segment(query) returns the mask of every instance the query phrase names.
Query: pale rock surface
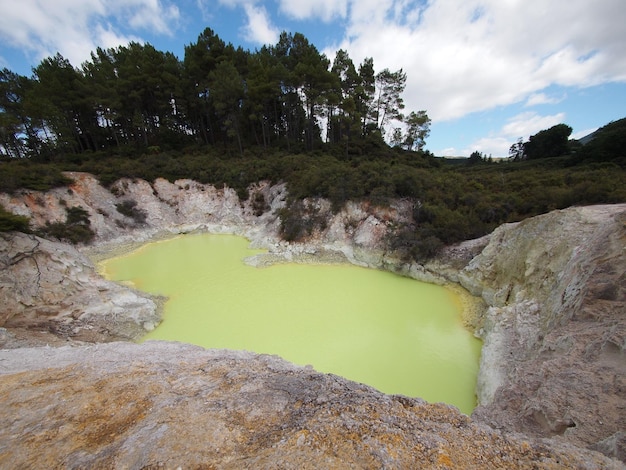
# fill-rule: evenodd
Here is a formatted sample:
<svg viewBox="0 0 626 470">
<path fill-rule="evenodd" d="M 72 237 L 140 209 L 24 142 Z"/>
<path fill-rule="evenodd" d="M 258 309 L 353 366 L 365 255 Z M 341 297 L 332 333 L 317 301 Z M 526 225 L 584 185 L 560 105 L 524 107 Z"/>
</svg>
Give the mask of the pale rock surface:
<svg viewBox="0 0 626 470">
<path fill-rule="evenodd" d="M 290 469 L 370 468 L 403 469 L 413 468 L 432 469 L 456 468 L 471 469 L 621 469 L 623 465 L 596 452 L 575 448 L 571 445 L 504 434 L 474 422 L 453 407 L 400 396 L 385 395 L 369 387 L 328 374 L 320 374 L 311 369 L 295 366 L 277 357 L 222 350 L 208 350 L 178 343 L 148 342 L 141 345 L 113 343 L 79 347 L 39 348 L 0 351 L 0 420 L 0 468 L 65 468 L 145 469 L 149 468 Z"/>
<path fill-rule="evenodd" d="M 159 321 L 154 300 L 145 295 L 104 279 L 99 275 L 91 261 L 70 245 L 19 233 L 0 233 L 0 326 L 13 332 L 0 339 L 0 346 L 11 347 L 19 344 L 15 336 L 22 338 L 25 332 L 34 332 L 33 337 L 26 340 L 25 344 L 58 343 L 59 339 L 71 339 L 79 341 L 109 341 L 113 339 L 138 339 L 157 325 Z"/>
<path fill-rule="evenodd" d="M 556 437 L 576 444 L 600 449 L 622 459 L 626 457 L 626 327 L 626 204 L 619 205 L 580 207 L 553 212 L 512 225 L 504 225 L 494 231 L 487 246 L 458 274 L 461 284 L 476 295 L 481 295 L 489 307 L 482 319 L 479 331 L 483 344 L 477 390 L 480 405 L 472 416 L 497 428 L 513 430 L 535 436 Z"/>
</svg>

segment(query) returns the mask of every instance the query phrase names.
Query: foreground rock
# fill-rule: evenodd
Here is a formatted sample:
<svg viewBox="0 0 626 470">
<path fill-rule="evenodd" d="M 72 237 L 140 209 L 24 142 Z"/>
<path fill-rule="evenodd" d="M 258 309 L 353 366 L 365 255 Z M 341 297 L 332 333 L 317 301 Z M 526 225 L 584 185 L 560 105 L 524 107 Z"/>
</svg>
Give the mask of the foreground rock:
<svg viewBox="0 0 626 470">
<path fill-rule="evenodd" d="M 477 424 L 451 407 L 398 396 L 390 396 L 335 376 L 319 374 L 308 368 L 297 367 L 273 356 L 258 356 L 242 352 L 208 350 L 175 343 L 151 342 L 141 345 L 113 343 L 85 347 L 40 348 L 0 351 L 0 421 L 0 468 L 219 468 L 223 469 L 384 468 L 453 468 L 476 469 L 501 468 L 547 468 L 613 469 L 622 468 L 619 463 L 594 452 L 559 444 L 502 434 L 483 425 Z"/>
<path fill-rule="evenodd" d="M 477 390 L 480 405 L 472 416 L 497 428 L 517 431 L 534 436 L 553 437 L 583 446 L 589 446 L 626 461 L 626 309 L 626 205 L 580 207 L 558 211 L 499 228 L 491 235 L 489 245 L 459 273 L 459 281 L 474 294 L 482 296 L 490 307 L 481 320 L 481 335 L 484 341 Z"/>
</svg>

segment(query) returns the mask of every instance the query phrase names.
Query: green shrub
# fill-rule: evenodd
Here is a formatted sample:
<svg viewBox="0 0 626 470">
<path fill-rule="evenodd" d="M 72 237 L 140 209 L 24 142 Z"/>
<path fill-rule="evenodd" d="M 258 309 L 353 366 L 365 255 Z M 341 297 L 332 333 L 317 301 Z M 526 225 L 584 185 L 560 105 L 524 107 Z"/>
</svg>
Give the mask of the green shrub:
<svg viewBox="0 0 626 470">
<path fill-rule="evenodd" d="M 430 259 L 434 257 L 444 245 L 440 239 L 433 235 L 429 235 L 424 238 L 419 238 L 411 249 L 411 255 L 414 260 L 419 261 L 425 261 Z"/>
<path fill-rule="evenodd" d="M 253 212 L 256 217 L 260 216 L 270 208 L 263 193 L 257 190 L 252 197 L 252 206 Z"/>
<path fill-rule="evenodd" d="M 83 208 L 79 206 L 73 207 L 66 207 L 66 223 L 69 225 L 84 225 L 89 226 L 90 224 L 89 213 Z"/>
<path fill-rule="evenodd" d="M 50 237 L 69 242 L 73 244 L 84 243 L 88 243 L 92 241 L 95 235 L 88 225 L 70 225 L 66 223 L 57 222 L 47 224 L 42 230 L 42 234 L 46 237 Z"/>
<path fill-rule="evenodd" d="M 305 206 L 304 202 L 300 200 L 294 200 L 286 207 L 279 210 L 278 214 L 281 220 L 280 232 L 284 240 L 289 241 L 300 241 L 311 235 L 315 229 L 324 230 L 326 227 L 326 217 L 310 207 Z"/>
<path fill-rule="evenodd" d="M 30 231 L 29 224 L 29 219 L 28 217 L 16 215 L 6 210 L 0 205 L 0 232 L 16 231 L 28 233 Z"/>
<path fill-rule="evenodd" d="M 64 176 L 56 166 L 49 164 L 41 164 L 19 159 L 0 162 L 0 192 L 13 193 L 21 189 L 27 189 L 39 191 L 45 191 L 57 187 L 71 184 L 72 180 Z"/>
<path fill-rule="evenodd" d="M 147 213 L 143 210 L 138 208 L 136 201 L 132 200 L 125 200 L 115 205 L 117 210 L 120 214 L 124 215 L 134 220 L 135 224 L 140 225 L 145 224 L 147 217 Z"/>
<path fill-rule="evenodd" d="M 91 242 L 96 235 L 90 227 L 89 213 L 83 208 L 78 206 L 76 207 L 70 207 L 66 208 L 66 221 L 49 223 L 39 231 L 39 235 L 47 238 L 51 237 L 60 240 L 66 241 L 74 244 Z"/>
<path fill-rule="evenodd" d="M 433 232 L 429 226 L 421 227 L 417 229 L 409 226 L 399 227 L 395 234 L 391 235 L 389 242 L 390 247 L 401 255 L 403 259 L 423 262 L 434 257 L 444 244 Z"/>
</svg>

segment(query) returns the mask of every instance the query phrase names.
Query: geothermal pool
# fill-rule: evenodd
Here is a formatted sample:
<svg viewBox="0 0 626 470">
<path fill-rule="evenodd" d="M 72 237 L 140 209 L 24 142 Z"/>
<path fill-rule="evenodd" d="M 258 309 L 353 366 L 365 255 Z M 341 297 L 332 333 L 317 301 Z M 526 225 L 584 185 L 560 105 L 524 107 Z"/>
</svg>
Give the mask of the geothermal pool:
<svg viewBox="0 0 626 470">
<path fill-rule="evenodd" d="M 139 290 L 168 297 L 161 324 L 144 338 L 188 342 L 208 348 L 238 349 L 279 355 L 293 363 L 312 366 L 319 371 L 332 373 L 370 385 L 386 393 L 420 397 L 432 402 L 446 402 L 469 414 L 475 406 L 475 387 L 481 344 L 461 323 L 461 302 L 452 290 L 381 271 L 342 264 L 332 265 L 281 264 L 258 269 L 245 264 L 243 259 L 261 251 L 249 250 L 247 239 L 229 235 L 196 234 L 148 244 L 129 254 L 101 262 L 101 268 L 108 279 L 130 283 Z"/>
</svg>

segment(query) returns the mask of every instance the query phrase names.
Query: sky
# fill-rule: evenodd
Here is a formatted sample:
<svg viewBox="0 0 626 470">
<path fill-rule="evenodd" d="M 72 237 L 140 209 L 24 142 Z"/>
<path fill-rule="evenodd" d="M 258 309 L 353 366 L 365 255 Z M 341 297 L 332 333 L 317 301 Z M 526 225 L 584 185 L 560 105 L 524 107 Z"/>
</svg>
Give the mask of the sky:
<svg viewBox="0 0 626 470">
<path fill-rule="evenodd" d="M 579 138 L 612 121 L 626 117 L 626 4 L 625 0 L 401 0 L 0 0 L 0 67 L 28 76 L 41 60 L 59 52 L 78 68 L 97 47 L 116 47 L 132 41 L 151 44 L 160 50 L 172 52 L 182 60 L 185 45 L 192 44 L 207 26 L 214 30 L 223 40 L 252 51 L 266 44 L 276 44 L 280 31 L 300 32 L 332 61 L 337 50 L 345 49 L 357 66 L 367 57 L 373 58 L 375 71 L 403 69 L 408 78 L 404 94 L 405 112 L 426 110 L 432 121 L 430 137 L 426 141 L 426 148 L 438 156 L 467 156 L 475 150 L 496 157 L 506 157 L 511 144 L 562 122 L 573 128 L 572 138 Z"/>
</svg>

